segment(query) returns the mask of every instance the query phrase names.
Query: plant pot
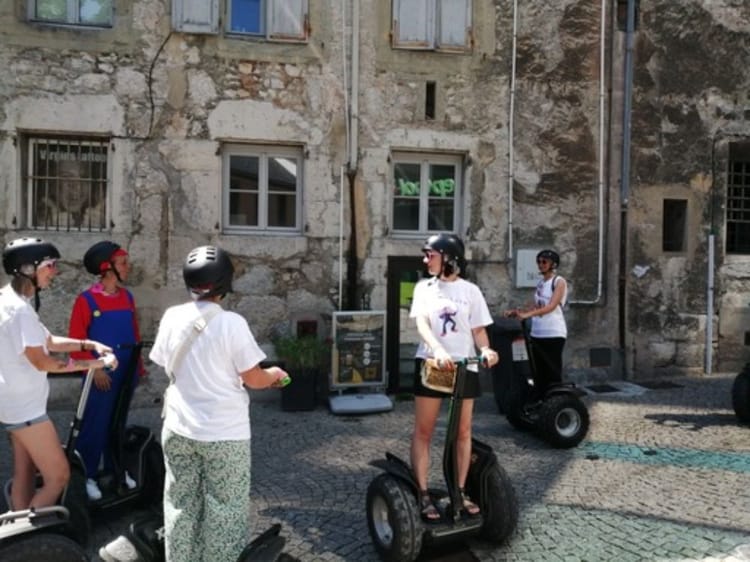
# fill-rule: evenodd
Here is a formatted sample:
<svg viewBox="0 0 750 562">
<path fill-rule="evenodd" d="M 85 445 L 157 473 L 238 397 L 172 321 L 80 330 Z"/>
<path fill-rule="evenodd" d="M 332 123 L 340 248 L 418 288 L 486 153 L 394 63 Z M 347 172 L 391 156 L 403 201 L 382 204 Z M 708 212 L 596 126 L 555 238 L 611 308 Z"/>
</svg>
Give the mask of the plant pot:
<svg viewBox="0 0 750 562">
<path fill-rule="evenodd" d="M 292 382 L 281 389 L 281 409 L 284 411 L 310 411 L 315 409 L 316 405 L 316 385 L 318 377 L 318 369 L 310 369 L 297 369 L 288 371 L 291 377 Z"/>
</svg>

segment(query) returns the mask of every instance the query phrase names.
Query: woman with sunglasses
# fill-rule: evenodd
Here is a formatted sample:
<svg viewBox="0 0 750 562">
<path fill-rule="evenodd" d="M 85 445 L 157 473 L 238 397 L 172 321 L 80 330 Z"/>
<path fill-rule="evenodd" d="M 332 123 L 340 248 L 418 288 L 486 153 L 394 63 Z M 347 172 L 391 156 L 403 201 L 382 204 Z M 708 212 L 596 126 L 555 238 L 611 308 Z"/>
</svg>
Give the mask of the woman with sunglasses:
<svg viewBox="0 0 750 562">
<path fill-rule="evenodd" d="M 11 494 L 11 508 L 18 510 L 48 506 L 56 503 L 70 477 L 70 469 L 57 433 L 46 412 L 49 389 L 47 372 L 73 372 L 96 367 L 116 367 L 117 362 L 110 348 L 96 341 L 75 339 L 52 335 L 41 322 L 37 314 L 39 306 L 39 291 L 48 287 L 57 273 L 56 263 L 61 255 L 53 245 L 40 239 L 20 238 L 5 244 L 2 257 L 4 271 L 11 278 L 9 283 L 0 289 L 0 417 L 0 424 L 9 432 L 14 458 L 13 484 Z M 69 352 L 84 350 L 96 350 L 102 356 L 97 360 L 79 361 L 52 356 L 50 352 Z M 41 473 L 43 485 L 36 489 L 36 470 Z"/>
<path fill-rule="evenodd" d="M 420 281 L 415 287 L 410 315 L 415 321 L 421 340 L 418 350 L 414 390 L 415 398 L 415 423 L 411 446 L 411 462 L 420 491 L 421 516 L 428 522 L 437 522 L 441 517 L 428 492 L 428 480 L 430 456 L 430 444 L 440 409 L 441 399 L 450 395 L 424 387 L 419 374 L 423 360 L 434 357 L 445 368 L 454 368 L 454 359 L 475 356 L 478 348 L 488 368 L 499 362 L 498 354 L 490 348 L 486 329 L 493 321 L 484 297 L 477 286 L 461 277 L 465 273 L 466 265 L 463 241 L 453 234 L 439 234 L 430 237 L 423 247 L 424 261 L 430 278 Z M 469 469 L 471 453 L 471 429 L 474 398 L 481 395 L 478 372 L 470 366 L 467 375 L 457 437 L 458 483 L 463 499 L 463 510 L 470 515 L 477 515 L 481 508 L 465 494 L 464 487 Z"/>
<path fill-rule="evenodd" d="M 530 335 L 533 344 L 531 348 L 533 365 L 535 365 L 534 389 L 533 402 L 543 399 L 550 384 L 562 382 L 562 356 L 567 334 L 567 329 L 563 312 L 563 308 L 567 300 L 567 284 L 564 278 L 555 274 L 560 262 L 559 256 L 554 250 L 546 249 L 539 252 L 536 259 L 538 269 L 542 277 L 536 287 L 533 303 L 527 308 L 507 311 L 504 315 L 521 319 L 532 318 L 532 325 Z"/>
</svg>

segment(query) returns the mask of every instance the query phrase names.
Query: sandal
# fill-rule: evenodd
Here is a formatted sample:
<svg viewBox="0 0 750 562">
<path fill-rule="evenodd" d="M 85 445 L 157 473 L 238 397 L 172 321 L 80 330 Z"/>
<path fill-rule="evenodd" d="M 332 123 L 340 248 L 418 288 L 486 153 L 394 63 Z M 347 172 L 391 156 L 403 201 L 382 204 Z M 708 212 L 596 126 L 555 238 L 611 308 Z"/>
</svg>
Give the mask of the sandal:
<svg viewBox="0 0 750 562">
<path fill-rule="evenodd" d="M 421 515 L 424 520 L 430 522 L 435 522 L 440 519 L 440 514 L 433 502 L 428 492 L 422 492 L 420 496 L 420 501 Z"/>
<path fill-rule="evenodd" d="M 470 499 L 466 494 L 465 489 L 461 488 L 460 492 L 463 503 L 463 508 L 466 513 L 470 516 L 474 516 L 479 514 L 480 510 L 479 506 Z"/>
</svg>

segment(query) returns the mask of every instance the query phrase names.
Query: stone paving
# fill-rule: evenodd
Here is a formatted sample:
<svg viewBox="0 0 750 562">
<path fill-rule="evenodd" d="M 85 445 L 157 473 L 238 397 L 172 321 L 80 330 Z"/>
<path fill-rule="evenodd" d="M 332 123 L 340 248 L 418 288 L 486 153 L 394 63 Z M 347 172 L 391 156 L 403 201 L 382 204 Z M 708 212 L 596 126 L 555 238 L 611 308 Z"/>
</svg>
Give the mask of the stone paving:
<svg viewBox="0 0 750 562">
<path fill-rule="evenodd" d="M 569 450 L 553 450 L 533 435 L 513 429 L 497 411 L 492 394 L 487 392 L 476 404 L 474 434 L 492 446 L 512 480 L 519 498 L 520 519 L 516 535 L 502 547 L 472 541 L 460 552 L 430 558 L 434 560 L 528 561 L 750 561 L 750 427 L 739 425 L 730 406 L 733 375 L 671 378 L 673 388 L 650 388 L 622 382 L 609 383 L 618 391 L 592 394 L 585 398 L 592 418 L 591 431 L 579 447 Z M 279 521 L 287 540 L 286 552 L 304 561 L 377 561 L 368 533 L 364 506 L 367 486 L 378 471 L 367 463 L 389 451 L 407 459 L 414 403 L 397 400 L 393 412 L 356 417 L 332 416 L 323 405 L 311 412 L 282 412 L 277 391 L 254 392 L 251 413 L 253 432 L 253 528 L 254 534 Z M 100 523 L 89 548 L 95 561 L 98 547 L 124 529 L 129 517 Z M 159 429 L 158 407 L 134 408 L 130 420 Z M 7 441 L 0 439 L 0 475 L 9 474 Z M 53 417 L 63 433 L 71 413 L 53 410 Z M 435 446 L 433 466 L 439 469 L 439 446 Z M 441 440 L 445 426 L 441 423 L 436 437 Z M 437 485 L 441 476 L 435 470 L 433 481 Z"/>
</svg>

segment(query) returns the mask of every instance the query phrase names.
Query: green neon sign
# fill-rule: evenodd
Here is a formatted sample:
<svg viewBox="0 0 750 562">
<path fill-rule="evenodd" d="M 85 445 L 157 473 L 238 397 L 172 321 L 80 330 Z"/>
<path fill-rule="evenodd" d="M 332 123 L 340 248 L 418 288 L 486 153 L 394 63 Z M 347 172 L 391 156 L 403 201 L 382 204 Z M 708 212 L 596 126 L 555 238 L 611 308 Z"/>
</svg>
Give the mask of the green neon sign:
<svg viewBox="0 0 750 562">
<path fill-rule="evenodd" d="M 455 179 L 439 179 L 429 181 L 429 195 L 439 197 L 452 197 L 455 192 Z M 418 196 L 420 192 L 420 183 L 405 180 L 399 177 L 396 192 L 396 196 Z"/>
</svg>

